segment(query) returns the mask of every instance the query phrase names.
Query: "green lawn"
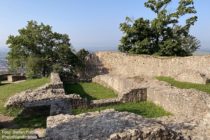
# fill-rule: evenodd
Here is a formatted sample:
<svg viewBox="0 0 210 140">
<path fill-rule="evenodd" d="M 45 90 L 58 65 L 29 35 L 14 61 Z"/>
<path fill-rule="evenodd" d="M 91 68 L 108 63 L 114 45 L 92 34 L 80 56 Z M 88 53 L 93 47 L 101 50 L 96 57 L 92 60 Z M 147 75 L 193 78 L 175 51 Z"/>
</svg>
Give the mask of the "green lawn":
<svg viewBox="0 0 210 140">
<path fill-rule="evenodd" d="M 73 94 L 71 93 L 79 94 L 81 97 L 89 99 L 89 100 L 104 99 L 110 98 L 117 97 L 117 95 L 114 91 L 110 89 L 100 85 L 96 83 L 79 83 L 75 84 L 64 84 L 64 86 L 66 94 Z"/>
<path fill-rule="evenodd" d="M 196 89 L 201 91 L 206 92 L 210 94 L 210 84 L 205 84 L 207 85 L 201 84 L 197 84 L 193 83 L 185 82 L 176 81 L 176 80 L 170 77 L 159 76 L 161 77 L 156 77 L 158 80 L 167 82 L 168 83 L 172 85 L 173 86 L 178 87 L 176 88 L 187 89 Z"/>
<path fill-rule="evenodd" d="M 121 112 L 125 111 L 130 112 L 143 116 L 147 118 L 155 118 L 163 116 L 171 115 L 170 113 L 165 111 L 162 107 L 158 106 L 153 103 L 149 102 L 138 102 L 134 103 L 124 103 L 113 105 L 111 105 L 103 107 L 85 108 L 73 109 L 73 114 L 78 114 L 87 112 L 100 111 L 102 110 L 114 108 L 116 110 Z"/>
<path fill-rule="evenodd" d="M 11 109 L 7 110 L 3 107 L 5 103 L 8 99 L 10 97 L 16 94 L 17 93 L 30 89 L 34 89 L 43 85 L 49 82 L 49 78 L 41 78 L 43 79 L 39 79 L 27 80 L 23 82 L 19 83 L 8 84 L 0 85 L 0 114 L 15 115 L 18 111 L 18 109 Z"/>
</svg>

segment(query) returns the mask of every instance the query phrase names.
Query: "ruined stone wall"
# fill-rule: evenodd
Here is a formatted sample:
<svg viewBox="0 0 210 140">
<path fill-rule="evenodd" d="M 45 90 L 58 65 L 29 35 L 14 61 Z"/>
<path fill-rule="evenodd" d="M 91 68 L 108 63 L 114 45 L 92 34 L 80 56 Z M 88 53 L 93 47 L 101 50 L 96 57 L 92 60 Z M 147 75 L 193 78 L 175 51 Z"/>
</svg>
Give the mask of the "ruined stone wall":
<svg viewBox="0 0 210 140">
<path fill-rule="evenodd" d="M 112 89 L 115 90 L 118 95 L 119 100 L 122 102 L 131 102 L 142 101 L 146 101 L 147 99 L 147 89 L 142 87 L 140 87 L 140 85 L 132 80 L 133 79 L 127 79 L 123 77 L 111 75 L 99 75 L 92 79 L 93 82 L 98 83 L 102 85 Z"/>
<path fill-rule="evenodd" d="M 175 115 L 182 116 L 200 116 L 205 115 L 205 114 L 210 112 L 210 95 L 206 93 L 192 89 L 181 89 L 174 87 L 173 88 L 170 84 L 154 79 L 146 79 L 139 83 L 142 87 L 147 87 L 147 97 L 148 101 L 151 101 L 156 104 L 161 106 L 166 110 L 170 112 Z"/>
<path fill-rule="evenodd" d="M 139 101 L 146 100 L 150 101 L 156 104 L 161 106 L 166 110 L 170 112 L 175 115 L 184 116 L 199 116 L 206 115 L 206 113 L 210 112 L 210 95 L 203 92 L 192 89 L 179 89 L 175 87 L 173 87 L 169 84 L 164 82 L 159 81 L 153 78 L 131 77 L 125 77 L 114 75 L 100 75 L 93 78 L 93 81 L 109 87 L 117 91 L 118 91 L 119 97 L 121 97 L 120 100 L 124 99 L 128 100 L 124 102 L 127 102 L 130 98 L 133 100 L 138 99 Z M 147 89 L 145 93 L 141 93 L 135 92 L 135 89 L 143 89 L 145 88 Z"/>
<path fill-rule="evenodd" d="M 51 73 L 50 81 L 51 82 L 47 84 L 38 88 L 37 89 L 24 91 L 13 96 L 9 98 L 5 105 L 5 107 L 18 107 L 29 108 L 45 106 L 50 106 L 50 115 L 53 115 L 63 113 L 71 113 L 70 110 L 72 108 L 76 108 L 79 106 L 86 106 L 87 102 L 80 97 L 80 96 L 75 94 L 65 95 L 65 90 L 64 92 L 63 84 L 58 73 Z"/>
<path fill-rule="evenodd" d="M 122 75 L 128 77 L 140 76 L 141 75 L 153 77 L 154 76 L 168 76 L 176 78 L 179 80 L 197 83 L 201 83 L 204 84 L 208 82 L 210 78 L 210 56 L 202 56 L 180 57 L 160 57 L 141 55 L 128 55 L 123 53 L 113 52 L 97 52 L 96 54 L 95 52 L 95 57 L 92 56 L 91 62 L 101 67 L 103 65 L 104 69 L 105 67 L 109 73 L 115 75 Z"/>
</svg>

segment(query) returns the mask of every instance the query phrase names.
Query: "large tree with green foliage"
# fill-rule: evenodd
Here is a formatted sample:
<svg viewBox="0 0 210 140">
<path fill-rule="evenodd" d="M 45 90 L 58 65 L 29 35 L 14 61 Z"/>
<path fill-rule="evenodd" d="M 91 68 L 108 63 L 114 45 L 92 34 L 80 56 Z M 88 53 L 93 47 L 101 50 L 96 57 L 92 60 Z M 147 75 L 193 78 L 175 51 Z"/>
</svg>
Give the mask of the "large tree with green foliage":
<svg viewBox="0 0 210 140">
<path fill-rule="evenodd" d="M 149 20 L 142 18 L 135 20 L 130 19 L 132 18 L 127 17 L 125 22 L 120 25 L 120 28 L 124 35 L 121 40 L 119 47 L 119 51 L 124 52 L 138 54 L 155 54 L 163 56 L 188 56 L 192 54 L 200 45 L 198 40 L 194 36 L 190 35 L 189 30 L 190 32 L 190 27 L 194 25 L 197 20 L 197 16 L 195 16 L 196 12 L 193 0 L 180 0 L 176 9 L 175 12 L 168 12 L 167 7 L 173 0 L 148 0 L 144 5 L 155 13 L 155 17 L 153 20 Z M 186 17 L 185 23 L 184 25 L 180 23 L 180 18 L 183 18 Z"/>
<path fill-rule="evenodd" d="M 48 25 L 42 24 L 44 23 L 39 24 L 35 21 L 29 21 L 26 27 L 18 30 L 19 34 L 15 36 L 14 35 L 10 35 L 7 41 L 8 47 L 9 45 L 10 50 L 7 57 L 9 63 L 9 67 L 11 71 L 16 72 L 20 69 L 23 69 L 29 77 L 40 76 L 48 76 L 52 72 L 54 67 L 58 66 L 62 68 L 67 70 L 73 67 L 77 66 L 78 60 L 72 49 L 69 36 L 66 34 L 62 34 L 52 31 L 52 27 Z"/>
</svg>

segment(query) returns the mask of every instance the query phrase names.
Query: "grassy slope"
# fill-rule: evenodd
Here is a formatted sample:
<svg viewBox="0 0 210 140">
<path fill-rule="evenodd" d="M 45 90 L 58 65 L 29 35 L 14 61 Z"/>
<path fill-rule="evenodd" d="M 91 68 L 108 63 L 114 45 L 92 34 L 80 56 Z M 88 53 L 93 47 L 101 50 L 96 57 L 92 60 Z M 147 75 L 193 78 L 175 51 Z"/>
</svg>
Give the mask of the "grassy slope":
<svg viewBox="0 0 210 140">
<path fill-rule="evenodd" d="M 172 85 L 173 86 L 178 87 L 176 88 L 187 89 L 196 89 L 201 91 L 206 92 L 210 94 L 210 84 L 205 85 L 203 84 L 198 84 L 186 82 L 183 82 L 177 81 L 172 78 L 168 77 L 160 76 L 161 77 L 156 77 L 158 80 L 167 82 L 168 83 Z"/>
<path fill-rule="evenodd" d="M 43 85 L 44 85 L 44 84 L 49 82 L 49 79 L 47 78 L 41 78 L 43 79 L 27 80 L 23 82 L 14 84 L 0 85 L 0 114 L 11 114 L 15 115 L 16 109 L 14 110 L 7 110 L 3 107 L 5 103 L 8 99 L 10 97 L 22 91 L 30 89 L 34 89 Z"/>
<path fill-rule="evenodd" d="M 147 118 L 154 118 L 163 116 L 170 115 L 170 113 L 165 111 L 164 109 L 150 102 L 139 102 L 135 103 L 125 103 L 114 105 L 110 105 L 105 107 L 101 107 L 89 108 L 91 109 L 84 108 L 74 109 L 73 112 L 74 114 L 78 114 L 88 112 L 98 111 L 108 109 L 114 108 L 115 110 L 123 112 L 121 111 L 125 111 L 130 112 L 140 115 L 141 115 Z"/>
<path fill-rule="evenodd" d="M 67 94 L 70 94 L 75 93 L 80 95 L 81 97 L 89 99 L 89 100 L 104 99 L 110 98 L 117 97 L 117 94 L 112 90 L 104 87 L 98 84 L 94 83 L 80 83 L 76 84 L 64 84 L 64 87 Z"/>
</svg>

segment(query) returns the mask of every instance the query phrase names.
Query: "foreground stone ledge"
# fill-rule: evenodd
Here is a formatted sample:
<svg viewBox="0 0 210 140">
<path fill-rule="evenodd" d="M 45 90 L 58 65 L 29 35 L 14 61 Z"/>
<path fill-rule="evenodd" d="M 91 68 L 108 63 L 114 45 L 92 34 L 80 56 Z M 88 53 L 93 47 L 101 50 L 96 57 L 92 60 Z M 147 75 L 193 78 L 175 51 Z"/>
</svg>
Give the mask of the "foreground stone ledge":
<svg viewBox="0 0 210 140">
<path fill-rule="evenodd" d="M 96 139 L 105 140 L 120 140 L 118 139 L 129 140 L 133 139 L 135 140 L 140 139 L 149 140 L 153 139 L 170 140 L 183 140 L 185 139 L 181 134 L 170 129 L 155 120 L 147 119 L 135 114 L 126 112 L 119 112 L 112 110 L 105 110 L 101 112 L 96 112 L 86 113 L 74 116 L 72 115 L 63 115 L 51 116 L 47 118 L 47 129 L 46 133 L 47 135 L 46 140 L 51 139 L 58 140 L 62 139 L 63 140 L 70 140 L 68 139 L 79 140 L 83 139 L 90 140 Z"/>
</svg>

